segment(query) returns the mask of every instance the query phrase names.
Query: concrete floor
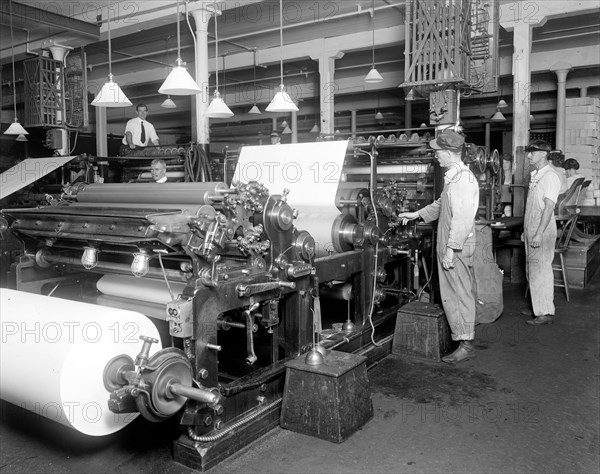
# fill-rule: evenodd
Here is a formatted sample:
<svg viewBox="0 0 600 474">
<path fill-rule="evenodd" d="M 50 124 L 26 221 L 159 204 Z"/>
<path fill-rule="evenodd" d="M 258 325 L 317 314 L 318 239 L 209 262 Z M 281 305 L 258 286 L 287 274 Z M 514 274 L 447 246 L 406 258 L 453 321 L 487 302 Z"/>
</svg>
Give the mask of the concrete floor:
<svg viewBox="0 0 600 474">
<path fill-rule="evenodd" d="M 209 473 L 323 473 L 327 472 L 420 473 L 464 472 L 483 473 L 591 473 L 600 472 L 600 309 L 600 274 L 587 290 L 573 290 L 570 304 L 566 303 L 562 289 L 556 288 L 557 320 L 553 326 L 529 327 L 519 312 L 525 305 L 523 285 L 504 284 L 505 312 L 495 324 L 477 326 L 477 358 L 457 366 L 411 362 L 390 356 L 369 371 L 375 417 L 343 443 L 336 444 L 277 428 L 214 468 Z M 0 417 L 0 472 L 155 473 L 189 473 L 194 471 L 172 461 L 171 442 L 178 434 L 174 423 L 152 424 L 138 419 L 119 433 L 105 439 L 91 439 L 3 402 Z"/>
</svg>

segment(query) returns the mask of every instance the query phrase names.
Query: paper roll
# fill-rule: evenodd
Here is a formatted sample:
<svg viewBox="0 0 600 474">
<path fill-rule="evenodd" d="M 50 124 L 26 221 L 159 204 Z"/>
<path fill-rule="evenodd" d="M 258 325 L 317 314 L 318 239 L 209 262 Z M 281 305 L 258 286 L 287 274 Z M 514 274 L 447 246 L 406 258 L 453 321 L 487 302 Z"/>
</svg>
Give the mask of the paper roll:
<svg viewBox="0 0 600 474">
<path fill-rule="evenodd" d="M 99 291 L 106 295 L 160 304 L 166 304 L 173 299 L 164 280 L 156 280 L 145 278 L 137 278 L 132 276 L 113 274 L 107 274 L 99 279 L 96 286 Z M 180 282 L 169 282 L 174 297 L 183 292 L 186 285 Z"/>
<path fill-rule="evenodd" d="M 134 361 L 142 346 L 139 335 L 149 336 L 160 340 L 158 331 L 150 319 L 139 313 L 28 293 L 9 289 L 0 289 L 0 301 L 2 310 L 0 315 L 1 335 L 0 356 L 0 398 L 91 436 L 104 436 L 120 430 L 137 417 L 138 413 L 117 415 L 111 412 L 107 404 L 109 393 L 103 385 L 103 374 L 106 363 L 114 357 L 123 354 L 128 354 Z M 160 342 L 152 346 L 150 355 L 162 348 Z"/>
</svg>

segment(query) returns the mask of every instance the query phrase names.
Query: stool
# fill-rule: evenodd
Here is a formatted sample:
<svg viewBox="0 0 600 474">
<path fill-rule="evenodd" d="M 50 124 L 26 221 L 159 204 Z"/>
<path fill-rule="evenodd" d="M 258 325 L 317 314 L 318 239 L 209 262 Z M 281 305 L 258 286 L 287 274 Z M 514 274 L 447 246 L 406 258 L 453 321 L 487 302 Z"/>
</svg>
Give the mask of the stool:
<svg viewBox="0 0 600 474">
<path fill-rule="evenodd" d="M 327 351 L 323 364 L 315 366 L 306 365 L 305 354 L 285 364 L 287 368 L 280 424 L 284 428 L 330 441 L 341 443 L 373 417 L 373 409 L 366 370 L 366 357 L 337 351 Z"/>
<path fill-rule="evenodd" d="M 442 357 L 454 348 L 451 338 L 451 332 L 443 310 L 438 304 L 418 302 L 414 301 L 403 306 L 398 310 L 392 349 L 392 353 L 396 355 L 407 356 L 436 361 L 440 361 Z"/>
</svg>

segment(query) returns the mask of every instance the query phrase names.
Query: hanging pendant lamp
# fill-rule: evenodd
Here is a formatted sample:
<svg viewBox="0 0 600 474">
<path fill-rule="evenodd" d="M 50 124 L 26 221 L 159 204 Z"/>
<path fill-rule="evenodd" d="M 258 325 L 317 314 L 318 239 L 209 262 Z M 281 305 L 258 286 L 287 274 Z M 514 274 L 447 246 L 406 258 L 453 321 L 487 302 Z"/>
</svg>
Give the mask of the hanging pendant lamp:
<svg viewBox="0 0 600 474">
<path fill-rule="evenodd" d="M 158 90 L 158 93 L 172 95 L 194 95 L 200 93 L 201 89 L 190 75 L 185 67 L 185 63 L 182 61 L 180 51 L 180 23 L 179 0 L 177 0 L 177 46 L 178 56 L 176 61 L 176 65 Z"/>
<path fill-rule="evenodd" d="M 234 114 L 221 98 L 218 88 L 219 88 L 219 78 L 218 65 L 219 61 L 218 50 L 218 16 L 219 12 L 215 9 L 215 63 L 216 61 L 215 72 L 216 81 L 214 95 L 213 99 L 206 110 L 205 116 L 209 118 L 219 118 L 223 119 L 232 117 Z"/>
<path fill-rule="evenodd" d="M 383 77 L 381 75 L 377 70 L 375 66 L 375 28 L 374 17 L 375 13 L 374 4 L 374 0 L 372 0 L 372 10 L 371 14 L 372 28 L 372 67 L 368 74 L 364 77 L 364 82 L 371 84 L 375 83 L 379 83 L 383 81 Z"/>
<path fill-rule="evenodd" d="M 311 129 L 309 133 L 320 133 L 320 129 L 317 123 L 315 123 Z"/>
<path fill-rule="evenodd" d="M 262 113 L 258 107 L 256 101 L 257 103 L 256 90 L 256 49 L 254 49 L 253 74 L 253 86 L 254 102 L 253 106 L 248 112 L 248 114 L 258 115 Z"/>
<path fill-rule="evenodd" d="M 128 107 L 133 105 L 124 93 L 115 81 L 112 72 L 111 40 L 110 19 L 110 6 L 108 9 L 107 23 L 108 33 L 108 61 L 109 69 L 108 80 L 92 102 L 91 105 L 99 107 Z"/>
<path fill-rule="evenodd" d="M 406 101 L 415 101 L 416 99 L 416 94 L 413 88 L 411 88 L 407 94 L 405 98 Z"/>
<path fill-rule="evenodd" d="M 177 107 L 173 100 L 172 100 L 169 95 L 161 104 L 161 107 L 166 108 L 175 108 Z"/>
<path fill-rule="evenodd" d="M 506 119 L 505 117 L 499 109 L 498 108 L 496 112 L 490 119 L 490 121 L 495 122 L 499 122 L 506 121 Z"/>
<path fill-rule="evenodd" d="M 17 113 L 16 98 L 16 89 L 15 70 L 14 47 L 13 27 L 12 22 L 12 1 L 9 1 L 10 28 L 11 38 L 11 54 L 12 58 L 13 94 L 14 116 L 14 121 L 4 133 L 4 134 L 9 135 L 27 135 L 28 133 L 18 121 Z"/>
<path fill-rule="evenodd" d="M 285 87 L 283 81 L 283 0 L 280 0 L 280 48 L 281 52 L 280 65 L 280 91 L 276 93 L 272 100 L 265 110 L 268 112 L 287 112 L 300 111 L 289 95 L 285 90 Z"/>
<path fill-rule="evenodd" d="M 257 115 L 262 114 L 262 113 L 256 104 L 248 111 L 248 114 L 253 114 Z"/>
</svg>

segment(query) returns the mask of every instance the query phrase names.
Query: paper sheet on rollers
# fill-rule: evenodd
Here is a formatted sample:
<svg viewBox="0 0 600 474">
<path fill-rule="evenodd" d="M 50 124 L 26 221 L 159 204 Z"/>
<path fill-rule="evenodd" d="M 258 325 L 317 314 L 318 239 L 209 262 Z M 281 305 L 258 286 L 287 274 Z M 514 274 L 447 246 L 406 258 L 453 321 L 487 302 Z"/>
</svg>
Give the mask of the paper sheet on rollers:
<svg viewBox="0 0 600 474">
<path fill-rule="evenodd" d="M 52 156 L 54 157 L 36 158 L 29 158 L 21 162 L 4 172 L 0 176 L 0 200 L 31 184 L 75 158 L 75 156 Z"/>
<path fill-rule="evenodd" d="M 9 289 L 0 289 L 0 317 L 2 342 L 0 346 L 0 398 L 91 436 L 101 436 L 113 433 L 121 429 L 139 415 L 135 413 L 118 415 L 111 412 L 107 405 L 109 394 L 103 384 L 103 373 L 106 363 L 114 357 L 125 353 L 134 360 L 143 345 L 138 336 L 144 335 L 160 339 L 158 330 L 148 318 L 139 313 L 28 293 Z M 159 342 L 151 347 L 150 355 L 162 348 Z"/>
<path fill-rule="evenodd" d="M 300 213 L 294 225 L 300 230 L 307 230 L 313 237 L 317 245 L 317 257 L 326 254 L 326 249 L 332 247 L 331 229 L 335 218 L 341 213 L 334 204 L 345 156 L 348 145 L 347 141 L 242 147 L 233 180 L 243 182 L 256 181 L 266 186 L 271 194 L 282 194 L 284 189 L 289 189 L 288 203 Z"/>
</svg>

